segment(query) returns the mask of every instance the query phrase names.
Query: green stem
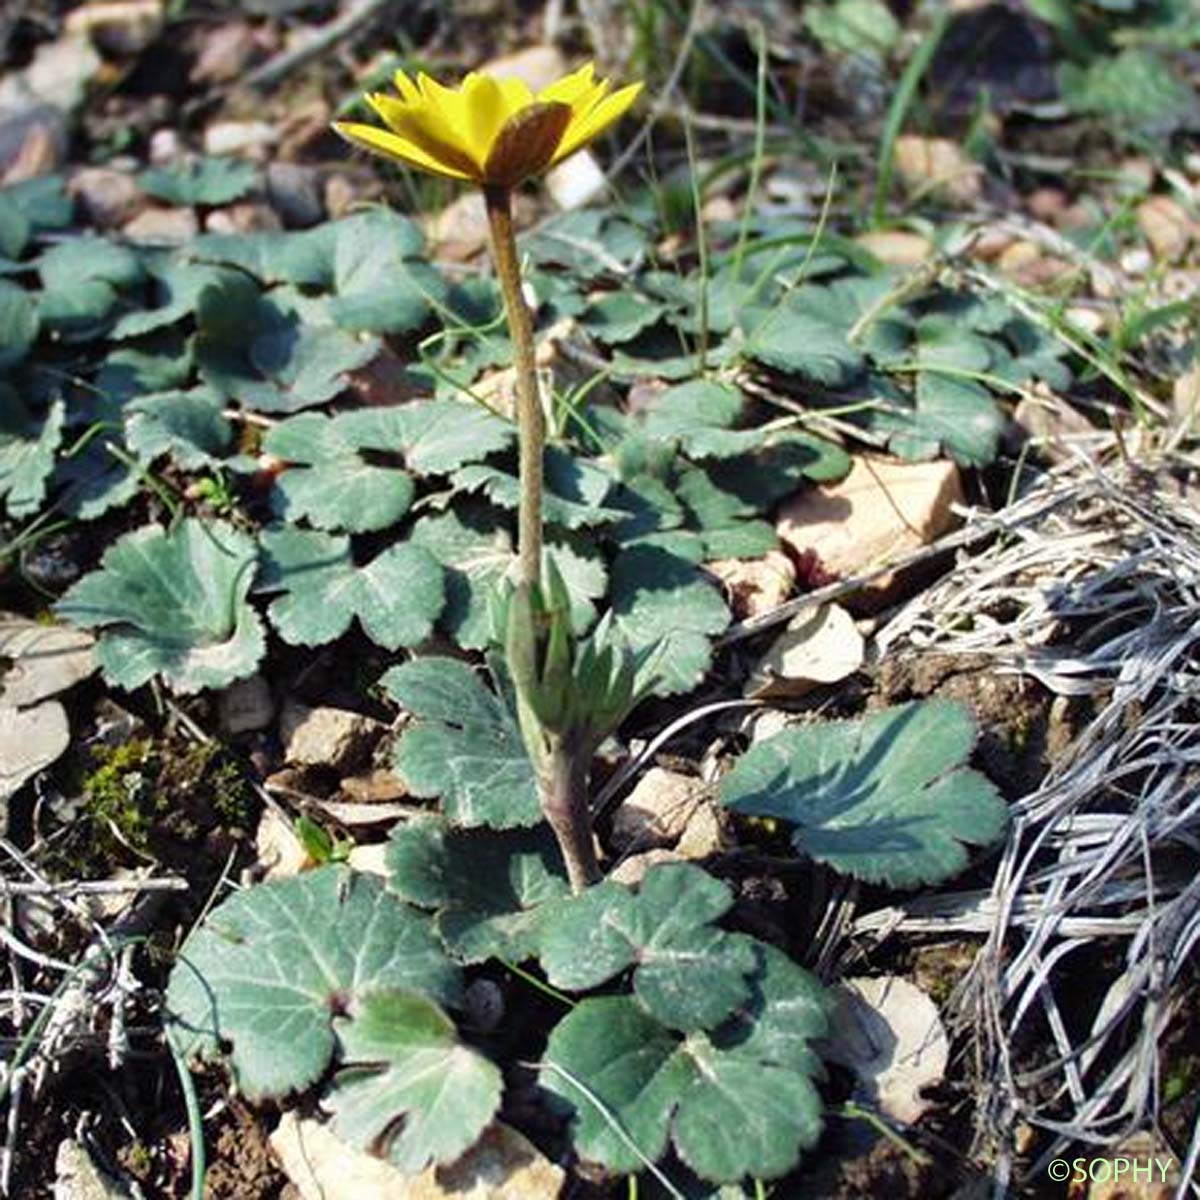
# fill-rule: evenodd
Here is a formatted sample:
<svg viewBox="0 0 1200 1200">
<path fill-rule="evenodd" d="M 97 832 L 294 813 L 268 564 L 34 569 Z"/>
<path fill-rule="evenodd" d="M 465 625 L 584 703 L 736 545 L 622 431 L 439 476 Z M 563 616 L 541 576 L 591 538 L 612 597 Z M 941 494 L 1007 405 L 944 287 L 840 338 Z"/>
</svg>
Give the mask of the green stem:
<svg viewBox="0 0 1200 1200">
<path fill-rule="evenodd" d="M 588 799 L 588 773 L 591 754 L 551 734 L 541 772 L 541 803 L 543 812 L 555 835 L 561 849 L 573 892 L 578 894 L 602 877 L 596 857 Z"/>
<path fill-rule="evenodd" d="M 536 585 L 541 582 L 543 457 L 546 437 L 545 419 L 539 396 L 531 315 L 522 295 L 520 268 L 513 226 L 510 189 L 489 185 L 484 190 L 497 277 L 504 299 L 511 339 L 513 343 L 516 380 L 516 411 L 519 439 L 518 584 Z"/>
</svg>

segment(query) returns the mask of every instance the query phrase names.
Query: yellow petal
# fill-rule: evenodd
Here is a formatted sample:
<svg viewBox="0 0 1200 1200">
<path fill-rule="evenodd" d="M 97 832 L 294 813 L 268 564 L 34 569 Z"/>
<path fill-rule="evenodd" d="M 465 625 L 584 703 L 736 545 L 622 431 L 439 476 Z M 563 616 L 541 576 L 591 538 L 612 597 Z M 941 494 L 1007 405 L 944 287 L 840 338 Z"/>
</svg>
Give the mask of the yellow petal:
<svg viewBox="0 0 1200 1200">
<path fill-rule="evenodd" d="M 568 104 L 575 108 L 576 102 L 585 96 L 593 87 L 594 64 L 589 63 L 542 89 L 538 94 L 537 99 L 544 102 L 555 101 Z"/>
<path fill-rule="evenodd" d="M 464 147 L 461 132 L 452 125 L 448 116 L 442 109 L 432 107 L 423 97 L 412 104 L 385 94 L 376 93 L 367 96 L 367 101 L 393 133 L 423 151 L 427 156 L 456 174 L 466 178 L 478 178 L 480 169 L 474 155 Z"/>
<path fill-rule="evenodd" d="M 557 164 L 577 151 L 598 136 L 624 114 L 636 100 L 642 89 L 642 83 L 635 83 L 619 90 L 596 105 L 582 117 L 574 116 L 561 141 L 550 165 Z"/>
<path fill-rule="evenodd" d="M 510 85 L 519 81 L 500 81 L 490 76 L 473 73 L 466 78 L 462 89 L 466 138 L 473 158 L 481 170 L 486 164 L 499 132 L 511 116 L 525 106 L 523 97 L 528 95 L 528 88 L 514 88 Z"/>
<path fill-rule="evenodd" d="M 401 69 L 397 69 L 394 75 L 395 87 L 404 101 L 411 103 L 419 100 L 421 95 L 420 91 L 407 74 Z"/>
<path fill-rule="evenodd" d="M 411 142 L 391 132 L 369 125 L 347 122 L 334 122 L 333 127 L 338 134 L 354 144 L 373 152 L 441 177 L 457 180 L 471 180 L 473 176 L 455 169 L 436 159 Z"/>
</svg>

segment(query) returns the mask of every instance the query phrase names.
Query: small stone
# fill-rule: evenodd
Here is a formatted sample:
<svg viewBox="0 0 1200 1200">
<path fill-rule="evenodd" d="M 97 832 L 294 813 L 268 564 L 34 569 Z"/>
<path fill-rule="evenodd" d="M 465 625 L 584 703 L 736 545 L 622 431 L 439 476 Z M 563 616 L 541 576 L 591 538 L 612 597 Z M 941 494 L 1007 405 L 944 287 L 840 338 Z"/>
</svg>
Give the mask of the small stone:
<svg viewBox="0 0 1200 1200">
<path fill-rule="evenodd" d="M 387 867 L 387 858 L 388 846 L 386 842 L 353 846 L 348 859 L 349 866 L 356 871 L 371 873 L 385 878 L 391 874 Z"/>
<path fill-rule="evenodd" d="M 347 776 L 340 781 L 341 791 L 353 801 L 362 804 L 378 804 L 393 803 L 407 798 L 409 793 L 403 782 L 395 772 L 384 769 L 378 769 L 366 774 Z"/>
<path fill-rule="evenodd" d="M 804 696 L 818 686 L 840 682 L 862 668 L 865 652 L 865 641 L 848 612 L 837 604 L 825 604 L 812 611 L 803 611 L 793 618 L 754 667 L 744 689 L 746 697 L 758 699 Z"/>
<path fill-rule="evenodd" d="M 104 167 L 85 167 L 76 172 L 69 181 L 67 191 L 77 199 L 83 214 L 92 224 L 101 229 L 113 228 L 133 218 L 145 204 L 145 199 L 133 177 L 128 173 Z"/>
<path fill-rule="evenodd" d="M 264 160 L 278 138 L 276 126 L 263 121 L 217 121 L 205 128 L 203 143 L 205 153 L 212 156 L 235 155 L 258 161 Z"/>
<path fill-rule="evenodd" d="M 131 1193 L 122 1185 L 100 1169 L 85 1146 L 81 1142 L 68 1138 L 59 1144 L 55 1159 L 55 1169 L 54 1200 L 130 1200 Z"/>
<path fill-rule="evenodd" d="M 489 222 L 482 193 L 468 189 L 427 222 L 427 232 L 431 245 L 431 256 L 459 263 L 471 259 L 487 246 L 489 235 Z"/>
<path fill-rule="evenodd" d="M 673 845 L 681 836 L 709 790 L 702 780 L 654 766 L 641 778 L 631 794 L 616 811 L 612 823 L 612 842 L 620 851 Z"/>
<path fill-rule="evenodd" d="M 25 707 L 59 694 L 92 675 L 98 668 L 94 653 L 95 638 L 90 633 L 65 625 L 45 624 L 14 613 L 2 612 L 0 616 L 0 660 L 7 660 L 10 665 L 0 680 L 0 702 L 16 707 Z"/>
<path fill-rule="evenodd" d="M 796 583 L 796 569 L 791 559 L 781 551 L 774 550 L 759 558 L 717 560 L 704 564 L 704 570 L 718 579 L 723 585 L 727 599 L 736 617 L 740 620 L 770 612 L 788 599 Z"/>
<path fill-rule="evenodd" d="M 1028 267 L 1042 257 L 1042 250 L 1035 242 L 1021 240 L 1014 242 L 1000 254 L 996 262 L 999 269 L 1006 274 L 1012 275 Z"/>
<path fill-rule="evenodd" d="M 841 481 L 806 489 L 782 505 L 776 530 L 796 555 L 811 556 L 824 571 L 845 577 L 894 560 L 945 534 L 959 522 L 952 507 L 964 499 L 958 468 L 948 460 L 911 464 L 863 455 L 856 459 L 850 474 Z M 857 593 L 849 605 L 858 612 L 892 599 L 900 590 L 903 581 L 892 572 Z"/>
<path fill-rule="evenodd" d="M 912 232 L 880 230 L 862 233 L 854 240 L 882 263 L 895 266 L 916 266 L 930 258 L 934 250 L 933 244 L 928 238 Z"/>
<path fill-rule="evenodd" d="M 375 198 L 380 192 L 379 182 L 374 176 L 358 174 L 353 176 L 343 172 L 336 172 L 325 180 L 323 196 L 325 210 L 331 219 L 337 219 L 348 214 L 361 205 Z"/>
<path fill-rule="evenodd" d="M 142 51 L 156 39 L 163 29 L 164 15 L 162 0 L 106 0 L 106 2 L 87 3 L 71 11 L 67 16 L 64 27 L 67 34 L 90 39 L 101 49 L 116 56 L 132 56 Z"/>
<path fill-rule="evenodd" d="M 1154 184 L 1156 169 L 1152 160 L 1144 156 L 1131 156 L 1121 160 L 1117 168 L 1117 178 L 1121 185 L 1128 191 L 1138 194 L 1148 192 Z"/>
<path fill-rule="evenodd" d="M 1172 393 L 1172 407 L 1176 417 L 1188 423 L 1190 429 L 1194 430 L 1200 422 L 1200 364 L 1196 364 L 1174 381 Z"/>
<path fill-rule="evenodd" d="M 208 83 L 217 84 L 234 82 L 258 58 L 262 57 L 266 48 L 263 37 L 256 27 L 245 21 L 232 20 L 222 22 L 206 33 L 202 46 L 191 71 L 190 78 L 193 83 Z"/>
<path fill-rule="evenodd" d="M 148 159 L 153 166 L 161 166 L 168 165 L 178 160 L 183 150 L 183 143 L 177 131 L 171 128 L 161 128 L 154 131 L 149 138 L 148 149 Z"/>
<path fill-rule="evenodd" d="M 1121 254 L 1119 260 L 1120 269 L 1128 275 L 1139 277 L 1149 274 L 1154 265 L 1153 258 L 1149 251 L 1141 247 L 1128 250 Z"/>
<path fill-rule="evenodd" d="M 290 825 L 274 808 L 269 807 L 264 810 L 257 829 L 255 839 L 256 858 L 261 871 L 260 878 L 271 879 L 293 876 L 313 865 L 307 852 Z"/>
<path fill-rule="evenodd" d="M 482 67 L 482 71 L 496 78 L 513 78 L 523 80 L 535 94 L 567 73 L 567 65 L 562 53 L 555 45 L 541 44 L 531 46 L 511 54 L 492 59 Z"/>
<path fill-rule="evenodd" d="M 464 1015 L 469 1026 L 475 1031 L 485 1035 L 496 1030 L 502 1023 L 506 1008 L 502 989 L 492 980 L 483 977 L 473 980 L 467 987 L 464 994 Z"/>
<path fill-rule="evenodd" d="M 52 174 L 63 161 L 65 149 L 65 134 L 60 117 L 54 111 L 38 108 L 38 118 L 25 121 L 20 142 L 12 156 L 5 154 L 1 181 L 5 186 Z"/>
<path fill-rule="evenodd" d="M 9 110 L 8 117 L 41 106 L 48 106 L 63 114 L 70 114 L 83 103 L 88 85 L 102 67 L 102 60 L 88 39 L 76 36 L 69 36 L 37 45 L 31 63 L 21 70 L 0 74 L 0 113 Z"/>
<path fill-rule="evenodd" d="M 903 135 L 895 142 L 895 162 L 897 171 L 911 193 L 918 190 L 924 195 L 942 193 L 959 202 L 970 203 L 981 199 L 983 186 L 983 171 L 979 164 L 968 158 L 959 142 L 944 138 L 928 138 L 917 135 Z"/>
<path fill-rule="evenodd" d="M 1078 457 L 1072 445 L 1097 434 L 1097 429 L 1083 414 L 1047 389 L 1039 388 L 1024 396 L 1014 411 L 1013 426 L 1020 443 L 1029 440 L 1034 441 L 1039 451 L 1051 462 L 1065 462 Z"/>
<path fill-rule="evenodd" d="M 218 698 L 218 722 L 223 733 L 231 737 L 268 728 L 275 717 L 275 706 L 270 687 L 265 678 L 259 673 L 237 681 L 222 690 Z"/>
<path fill-rule="evenodd" d="M 292 163 L 272 162 L 266 168 L 266 183 L 267 197 L 286 226 L 290 228 L 305 228 L 318 223 L 324 218 L 325 212 L 320 189 L 319 172 L 314 168 Z"/>
<path fill-rule="evenodd" d="M 1156 258 L 1161 261 L 1176 262 L 1182 258 L 1197 232 L 1197 226 L 1180 204 L 1170 196 L 1151 196 L 1138 207 L 1136 216 L 1139 227 L 1146 238 Z"/>
<path fill-rule="evenodd" d="M 386 726 L 371 718 L 352 711 L 326 706 L 310 708 L 290 700 L 283 710 L 280 723 L 287 762 L 298 765 L 326 766 L 339 770 L 350 770 L 367 760 L 386 730 Z"/>
<path fill-rule="evenodd" d="M 259 232 L 275 232 L 282 229 L 282 222 L 270 206 L 262 202 L 242 201 L 208 213 L 203 224 L 207 232 L 231 234 L 245 234 Z"/>
<path fill-rule="evenodd" d="M 1064 315 L 1070 324 L 1091 334 L 1097 335 L 1103 332 L 1109 323 L 1106 314 L 1099 309 L 1080 305 L 1067 307 Z"/>
<path fill-rule="evenodd" d="M 561 210 L 570 211 L 584 206 L 600 194 L 607 185 L 607 176 L 592 152 L 585 148 L 550 170 L 545 177 L 546 189 L 555 205 Z M 726 197 L 717 197 L 716 200 L 728 202 Z"/>
<path fill-rule="evenodd" d="M 625 858 L 608 874 L 607 878 L 627 886 L 635 886 L 640 884 L 646 873 L 651 867 L 666 863 L 672 863 L 685 861 L 682 855 L 673 849 L 657 848 Z"/>
<path fill-rule="evenodd" d="M 983 262 L 996 262 L 1016 240 L 1012 234 L 1000 229 L 985 229 L 969 244 L 967 252 L 972 259 Z"/>
<path fill-rule="evenodd" d="M 194 238 L 199 233 L 199 221 L 192 208 L 152 206 L 145 209 L 121 228 L 127 240 L 141 245 L 166 246 L 180 246 Z"/>
<path fill-rule="evenodd" d="M 699 806 L 690 819 L 676 847 L 676 854 L 689 861 L 704 860 L 729 848 L 731 840 L 728 835 L 720 812 L 714 804 L 706 801 Z"/>
<path fill-rule="evenodd" d="M 471 1200 L 553 1200 L 559 1195 L 566 1177 L 561 1168 L 551 1162 L 520 1133 L 497 1120 L 487 1128 L 478 1142 L 454 1163 L 407 1176 L 385 1160 L 350 1147 L 338 1139 L 326 1123 L 287 1112 L 269 1139 L 284 1171 L 303 1200 Z"/>
<path fill-rule="evenodd" d="M 1053 187 L 1041 187 L 1030 193 L 1026 198 L 1026 208 L 1033 217 L 1040 221 L 1051 223 L 1068 207 L 1068 197 L 1062 189 Z"/>
</svg>

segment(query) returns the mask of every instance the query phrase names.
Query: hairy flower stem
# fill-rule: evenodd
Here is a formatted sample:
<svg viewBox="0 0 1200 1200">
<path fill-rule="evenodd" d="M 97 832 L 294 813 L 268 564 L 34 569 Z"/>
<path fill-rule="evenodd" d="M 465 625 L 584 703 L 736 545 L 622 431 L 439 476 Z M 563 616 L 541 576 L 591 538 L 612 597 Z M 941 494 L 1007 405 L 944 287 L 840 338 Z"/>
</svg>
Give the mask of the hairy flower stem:
<svg viewBox="0 0 1200 1200">
<path fill-rule="evenodd" d="M 519 434 L 518 586 L 540 584 L 543 534 L 542 529 L 543 459 L 546 437 L 545 420 L 539 396 L 531 315 L 523 297 L 519 263 L 513 227 L 510 189 L 503 187 L 488 186 L 484 190 L 497 275 L 504 299 L 511 338 L 513 343 L 516 380 L 516 411 Z"/>
<path fill-rule="evenodd" d="M 542 810 L 556 837 L 562 852 L 573 892 L 578 894 L 602 877 L 596 858 L 588 801 L 588 777 L 591 755 L 580 748 L 571 746 L 561 738 L 550 736 L 544 761 L 539 772 Z"/>
</svg>

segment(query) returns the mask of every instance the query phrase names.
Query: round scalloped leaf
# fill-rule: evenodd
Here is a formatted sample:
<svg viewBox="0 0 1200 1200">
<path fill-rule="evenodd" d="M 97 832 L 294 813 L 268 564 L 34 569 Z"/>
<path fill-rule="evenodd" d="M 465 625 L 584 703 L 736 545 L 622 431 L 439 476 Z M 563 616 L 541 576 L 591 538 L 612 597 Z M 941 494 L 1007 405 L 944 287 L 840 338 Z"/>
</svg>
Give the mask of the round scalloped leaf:
<svg viewBox="0 0 1200 1200">
<path fill-rule="evenodd" d="M 441 1003 L 457 1003 L 462 981 L 457 967 L 447 958 L 428 917 L 402 903 L 377 877 L 329 866 L 238 891 L 211 912 L 187 940 L 172 971 L 166 997 L 169 1036 L 187 1057 L 216 1058 L 225 1045 L 240 1087 L 252 1098 L 277 1097 L 309 1087 L 323 1075 L 335 1053 L 333 1021 L 336 1012 L 354 1012 L 368 995 L 386 989 L 416 991 Z"/>
<path fill-rule="evenodd" d="M 390 650 L 414 646 L 429 636 L 445 602 L 442 568 L 425 549 L 407 542 L 393 544 L 363 566 L 355 563 L 348 537 L 280 526 L 263 532 L 259 539 L 265 555 L 259 590 L 285 592 L 272 602 L 267 615 L 285 641 L 294 645 L 322 645 L 344 634 L 356 616 L 371 641 Z"/>
<path fill-rule="evenodd" d="M 183 470 L 200 470 L 218 463 L 232 445 L 234 435 L 231 424 L 223 414 L 224 403 L 207 389 L 202 387 L 186 391 L 162 392 L 138 398 L 127 405 L 125 435 L 129 447 L 144 464 L 166 454 Z"/>
<path fill-rule="evenodd" d="M 265 641 L 261 620 L 246 601 L 258 557 L 253 539 L 228 525 L 187 518 L 168 531 L 152 524 L 125 535 L 105 551 L 100 567 L 77 582 L 55 605 L 58 615 L 80 627 L 103 627 L 95 654 L 110 682 L 129 689 L 137 688 L 158 672 L 173 690 L 183 693 L 222 687 L 253 672 L 264 651 Z"/>
<path fill-rule="evenodd" d="M 809 1044 L 826 1032 L 828 1000 L 819 982 L 776 950 L 755 942 L 758 965 L 749 1002 L 712 1033 L 680 1035 L 660 1024 L 632 997 L 614 996 L 582 1000 L 552 1032 L 544 1058 L 541 1085 L 574 1110 L 573 1139 L 579 1154 L 616 1172 L 630 1172 L 662 1157 L 670 1142 L 686 1164 L 707 1181 L 733 1183 L 747 1176 L 776 1179 L 794 1169 L 802 1150 L 816 1143 L 821 1130 L 822 1101 L 811 1079 L 822 1069 Z"/>
<path fill-rule="evenodd" d="M 332 1131 L 346 1143 L 386 1158 L 403 1173 L 416 1174 L 432 1164 L 453 1162 L 476 1142 L 499 1108 L 503 1084 L 501 1073 L 491 1061 L 459 1040 L 454 1023 L 429 998 L 409 991 L 371 991 L 362 998 L 352 1018 L 334 1022 L 344 1062 L 325 1098 L 325 1106 L 333 1111 Z"/>
<path fill-rule="evenodd" d="M 306 518 L 316 526 L 362 532 L 387 528 L 407 512 L 414 494 L 413 474 L 444 473 L 506 447 L 512 440 L 512 426 L 479 407 L 450 400 L 429 400 L 385 408 L 359 409 L 330 418 L 308 412 L 272 427 L 263 444 L 265 451 L 291 464 L 276 480 L 276 508 L 288 521 Z M 395 463 L 381 463 L 376 460 L 385 453 L 396 457 Z"/>
<path fill-rule="evenodd" d="M 497 829 L 534 825 L 542 819 L 534 773 L 507 697 L 491 692 L 472 668 L 459 660 L 422 656 L 389 670 L 380 681 L 392 697 L 418 719 L 404 731 L 396 746 L 394 767 L 415 796 L 441 799 L 444 814 L 453 824 L 470 827 L 484 825 Z"/>
<path fill-rule="evenodd" d="M 451 954 L 459 961 L 473 964 L 493 957 L 516 963 L 536 954 L 539 921 L 571 892 L 560 853 L 548 826 L 502 831 L 453 829 L 441 817 L 429 816 L 402 823 L 393 830 L 387 852 L 388 886 L 413 905 L 437 909 L 436 924 Z"/>
<path fill-rule="evenodd" d="M 665 1027 L 687 1031 L 709 1029 L 723 1021 L 749 994 L 747 978 L 756 968 L 755 942 L 747 936 L 724 932 L 713 924 L 732 906 L 733 898 L 727 887 L 693 864 L 658 865 L 647 872 L 637 892 L 609 880 L 551 908 L 541 920 L 538 942 L 539 958 L 551 984 L 575 992 L 594 988 L 633 966 L 633 989 L 645 1009 Z"/>
<path fill-rule="evenodd" d="M 738 813 L 784 820 L 795 826 L 791 837 L 796 849 L 850 876 L 899 888 L 939 883 L 963 870 L 968 860 L 965 845 L 987 846 L 1003 836 L 1009 809 L 986 777 L 965 765 L 979 732 L 969 708 L 961 702 L 941 699 L 904 704 L 851 721 L 828 722 L 788 729 L 752 747 L 721 781 L 721 802 Z"/>
<path fill-rule="evenodd" d="M 36 339 L 39 331 L 39 314 L 32 296 L 24 289 L 8 280 L 0 279 L 0 369 L 11 367 L 23 359 Z"/>
<path fill-rule="evenodd" d="M 209 157 L 184 162 L 168 167 L 157 167 L 142 171 L 137 177 L 137 183 L 142 191 L 169 204 L 189 207 L 197 205 L 212 206 L 227 204 L 244 196 L 256 186 L 260 170 L 251 163 L 224 157 Z"/>
<path fill-rule="evenodd" d="M 5 383 L 0 382 L 0 496 L 9 514 L 14 517 L 30 516 L 37 511 L 45 499 L 48 480 L 54 467 L 55 454 L 61 444 L 65 417 L 65 405 L 61 400 L 54 402 L 40 425 L 32 419 L 16 392 Z"/>
<path fill-rule="evenodd" d="M 438 515 L 424 516 L 413 525 L 411 541 L 427 548 L 446 570 L 447 605 L 441 623 L 457 644 L 466 649 L 483 649 L 492 639 L 490 597 L 517 560 L 509 524 L 502 515 L 488 506 L 467 502 Z M 547 541 L 544 558 L 553 561 L 566 585 L 571 602 L 572 620 L 576 633 L 583 633 L 596 617 L 592 601 L 604 595 L 607 579 L 602 559 L 583 538 L 559 536 Z"/>
<path fill-rule="evenodd" d="M 619 554 L 612 565 L 611 600 L 614 624 L 635 653 L 655 647 L 646 669 L 658 678 L 657 694 L 669 694 L 687 691 L 699 685 L 710 663 L 712 651 L 710 638 L 724 631 L 731 616 L 718 590 L 706 581 L 693 564 L 655 545 L 630 546 Z"/>
</svg>

